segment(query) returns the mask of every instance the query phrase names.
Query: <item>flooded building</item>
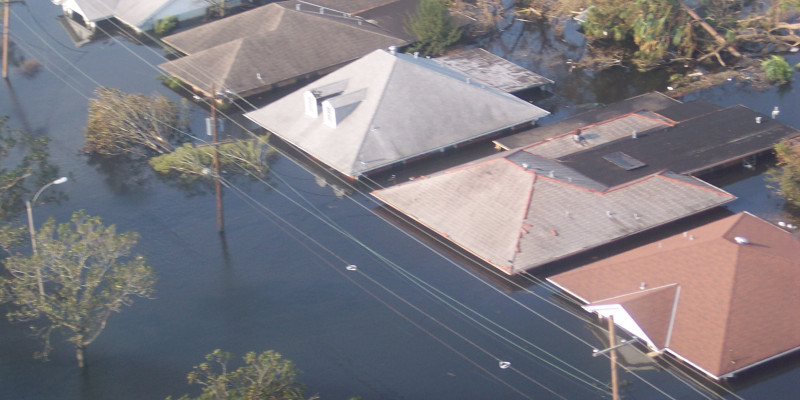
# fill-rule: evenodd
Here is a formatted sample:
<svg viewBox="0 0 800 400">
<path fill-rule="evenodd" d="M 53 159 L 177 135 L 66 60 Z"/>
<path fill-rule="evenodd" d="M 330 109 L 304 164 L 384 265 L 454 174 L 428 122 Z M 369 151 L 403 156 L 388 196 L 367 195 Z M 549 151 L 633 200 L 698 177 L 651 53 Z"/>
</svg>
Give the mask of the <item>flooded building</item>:
<svg viewBox="0 0 800 400">
<path fill-rule="evenodd" d="M 516 128 L 528 127 L 549 113 L 516 97 L 440 65 L 434 60 L 391 51 L 378 50 L 258 110 L 245 114 L 249 119 L 343 175 L 352 178 L 390 168 L 399 163 L 404 163 L 468 143 L 484 140 Z"/>
<path fill-rule="evenodd" d="M 585 309 L 605 317 L 613 316 L 615 323 L 655 351 L 672 355 L 715 379 L 730 377 L 742 371 L 800 349 L 800 311 L 796 306 L 800 299 L 800 240 L 781 228 L 748 213 L 740 213 L 697 228 L 552 277 L 547 279 L 585 304 Z"/>
<path fill-rule="evenodd" d="M 218 92 L 246 97 L 329 73 L 337 68 L 377 49 L 405 45 L 408 41 L 352 16 L 303 3 L 286 1 L 269 4 L 166 37 L 162 41 L 186 56 L 162 64 L 158 66 L 171 76 L 184 82 L 194 90 L 207 96 L 217 95 L 211 92 L 212 84 Z"/>
</svg>

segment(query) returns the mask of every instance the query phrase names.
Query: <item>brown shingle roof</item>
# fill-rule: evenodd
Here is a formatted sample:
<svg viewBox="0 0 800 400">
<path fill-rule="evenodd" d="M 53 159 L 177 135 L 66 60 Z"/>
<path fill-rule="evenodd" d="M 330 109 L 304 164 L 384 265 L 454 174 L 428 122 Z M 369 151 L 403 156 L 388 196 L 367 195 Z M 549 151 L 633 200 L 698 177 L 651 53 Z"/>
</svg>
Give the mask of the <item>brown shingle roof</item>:
<svg viewBox="0 0 800 400">
<path fill-rule="evenodd" d="M 643 282 L 647 288 L 678 284 L 680 290 L 669 342 L 661 347 L 658 340 L 653 340 L 657 348 L 666 350 L 691 363 L 713 377 L 724 377 L 772 357 L 800 347 L 800 289 L 800 242 L 786 231 L 747 213 L 741 213 L 676 236 L 549 278 L 551 282 L 589 303 L 590 307 L 612 303 L 608 298 L 637 292 Z M 663 328 L 654 326 L 652 321 L 663 321 L 665 314 L 656 307 L 628 310 L 632 317 L 651 339 L 663 336 Z M 748 244 L 738 244 L 736 237 L 746 238 Z"/>
</svg>

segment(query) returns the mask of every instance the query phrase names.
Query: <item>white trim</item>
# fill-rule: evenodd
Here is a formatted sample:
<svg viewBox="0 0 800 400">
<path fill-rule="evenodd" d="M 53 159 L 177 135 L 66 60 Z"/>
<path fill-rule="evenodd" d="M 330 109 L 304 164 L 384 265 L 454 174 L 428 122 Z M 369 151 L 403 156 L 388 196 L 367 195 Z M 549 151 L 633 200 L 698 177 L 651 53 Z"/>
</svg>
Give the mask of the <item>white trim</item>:
<svg viewBox="0 0 800 400">
<path fill-rule="evenodd" d="M 642 340 L 651 348 L 658 351 L 659 349 L 630 315 L 620 304 L 607 304 L 605 305 L 598 305 L 596 306 L 590 305 L 582 307 L 588 311 L 596 313 L 605 318 L 613 316 L 615 324 L 633 336 Z"/>
<path fill-rule="evenodd" d="M 664 345 L 665 348 L 668 348 L 670 343 L 674 325 L 679 299 L 681 289 L 681 285 L 677 285 L 676 290 L 674 297 L 674 301 L 672 309 L 668 328 Z"/>
</svg>

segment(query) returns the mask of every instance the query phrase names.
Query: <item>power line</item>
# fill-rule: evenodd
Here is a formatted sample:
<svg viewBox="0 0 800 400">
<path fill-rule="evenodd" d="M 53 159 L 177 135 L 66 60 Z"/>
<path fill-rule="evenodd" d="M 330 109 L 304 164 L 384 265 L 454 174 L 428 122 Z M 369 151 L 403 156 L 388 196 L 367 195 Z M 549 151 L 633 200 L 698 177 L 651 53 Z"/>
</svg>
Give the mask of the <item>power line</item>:
<svg viewBox="0 0 800 400">
<path fill-rule="evenodd" d="M 322 214 L 319 210 L 315 210 L 320 214 L 316 214 L 318 218 L 326 219 L 324 220 L 330 221 L 330 217 L 329 219 L 323 212 Z M 346 232 L 342 232 L 343 234 L 346 233 L 348 237 L 357 240 L 355 237 Z M 355 201 L 356 200 L 349 197 L 351 196 L 346 196 L 349 198 L 357 204 L 358 204 L 363 207 L 359 202 Z M 96 83 L 93 79 L 89 77 L 78 68 L 79 71 L 83 73 L 86 77 Z M 547 321 L 550 322 L 555 326 L 560 328 L 560 326 L 559 325 L 554 323 L 555 322 Z M 245 131 L 249 134 L 254 135 L 253 133 L 248 130 L 245 129 Z M 358 189 L 354 188 L 355 190 L 359 192 L 359 194 L 362 194 L 366 196 L 366 194 L 360 192 Z M 313 215 L 315 215 L 313 212 L 309 211 L 306 208 L 306 212 L 308 212 L 312 214 Z M 300 194 L 297 195 L 301 196 L 299 197 L 304 199 L 304 197 Z M 306 200 L 310 205 L 311 203 L 311 202 Z M 376 251 L 374 254 L 379 255 Z M 141 60 L 147 63 L 146 60 L 142 60 L 144 59 Z M 367 249 L 368 247 L 368 246 L 361 244 L 364 246 L 366 246 Z M 439 253 L 434 251 L 434 253 L 438 254 Z M 569 332 L 565 330 L 566 333 L 571 333 Z M 372 251 L 375 251 L 371 249 L 369 249 Z M 588 343 L 584 342 L 585 343 L 588 345 Z M 289 185 L 290 187 L 292 186 L 290 185 Z M 546 317 L 545 320 L 547 320 Z M 561 328 L 562 330 L 564 329 L 562 328 Z M 532 311 L 534 310 L 529 310 Z"/>
</svg>

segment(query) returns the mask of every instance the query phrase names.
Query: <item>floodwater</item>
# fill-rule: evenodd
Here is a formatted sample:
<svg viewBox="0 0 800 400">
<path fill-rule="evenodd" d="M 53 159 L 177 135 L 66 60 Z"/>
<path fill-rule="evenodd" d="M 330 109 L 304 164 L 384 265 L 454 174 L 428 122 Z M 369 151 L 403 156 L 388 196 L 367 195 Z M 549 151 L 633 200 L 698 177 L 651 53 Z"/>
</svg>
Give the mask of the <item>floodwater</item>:
<svg viewBox="0 0 800 400">
<path fill-rule="evenodd" d="M 65 222 L 74 210 L 83 209 L 124 231 L 137 231 L 141 236 L 137 251 L 147 256 L 159 276 L 156 299 L 140 300 L 111 318 L 103 334 L 87 349 L 88 369 L 78 370 L 70 345 L 58 341 L 49 363 L 32 359 L 40 344 L 27 335 L 27 327 L 0 319 L 0 399 L 161 399 L 199 391 L 186 383 L 186 373 L 218 347 L 239 355 L 273 349 L 296 363 L 309 393 L 325 399 L 344 399 L 354 395 L 367 399 L 601 399 L 610 397 L 603 387 L 609 379 L 608 359 L 591 356 L 592 348 L 604 346 L 601 333 L 575 308 L 534 277 L 511 282 L 496 273 L 460 263 L 457 254 L 447 253 L 384 220 L 369 196 L 359 191 L 335 190 L 282 154 L 271 160 L 271 174 L 264 182 L 238 183 L 224 192 L 226 236 L 216 234 L 214 195 L 189 195 L 130 165 L 93 163 L 77 151 L 83 141 L 87 100 L 98 85 L 113 86 L 127 92 L 161 93 L 177 100 L 178 96 L 159 84 L 155 65 L 164 61 L 160 51 L 117 36 L 75 48 L 54 20 L 60 9 L 48 2 L 12 4 L 11 25 L 15 59 L 36 59 L 42 64 L 38 73 L 27 76 L 13 66 L 9 83 L 0 87 L 0 114 L 10 115 L 9 125 L 51 139 L 51 161 L 72 179 L 59 187 L 70 199 L 60 204 L 38 204 L 34 210 L 38 225 L 49 216 Z M 715 386 L 672 365 L 638 364 L 621 373 L 624 397 L 643 399 L 683 399 L 714 398 L 779 399 L 796 390 L 800 374 L 800 360 L 795 356 L 773 363 L 724 386 Z M 541 98 L 559 118 L 579 111 L 591 103 L 608 103 L 652 89 L 665 90 L 663 80 L 645 76 L 632 80 L 618 70 L 596 75 L 574 70 L 570 75 L 553 66 L 554 92 Z M 800 97 L 795 88 L 758 92 L 732 84 L 689 96 L 727 105 L 741 103 L 767 114 L 775 104 L 783 109 L 779 120 L 800 127 L 800 113 L 793 112 Z M 725 188 L 741 198 L 730 209 L 747 209 L 770 219 L 782 218 L 783 203 L 764 188 L 763 175 L 749 173 L 725 183 Z M 524 39 L 505 54 L 496 47 L 486 47 L 534 69 L 548 57 L 534 57 L 537 32 L 518 33 L 513 26 L 508 31 Z M 193 131 L 202 137 L 204 110 L 193 107 Z"/>
</svg>

